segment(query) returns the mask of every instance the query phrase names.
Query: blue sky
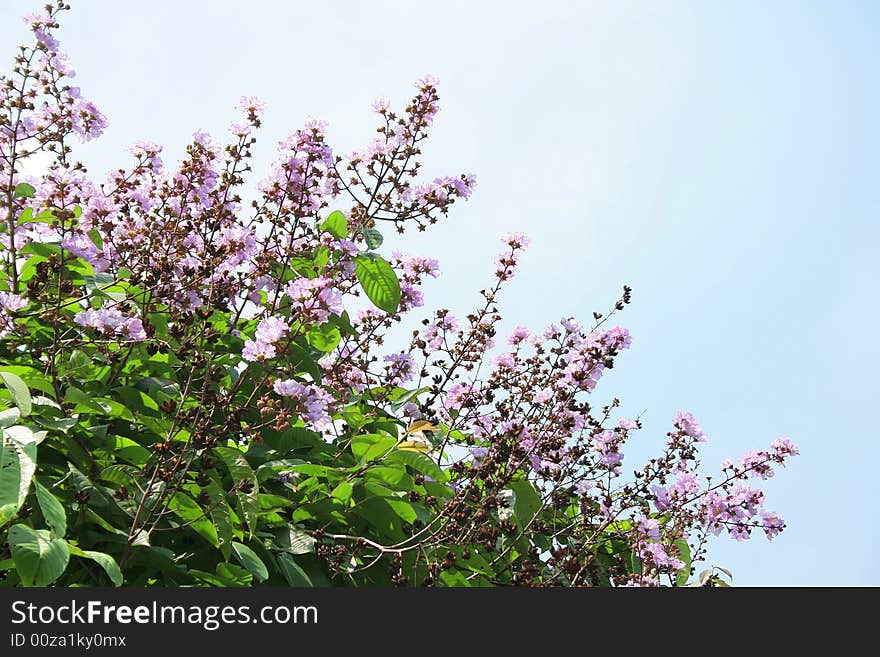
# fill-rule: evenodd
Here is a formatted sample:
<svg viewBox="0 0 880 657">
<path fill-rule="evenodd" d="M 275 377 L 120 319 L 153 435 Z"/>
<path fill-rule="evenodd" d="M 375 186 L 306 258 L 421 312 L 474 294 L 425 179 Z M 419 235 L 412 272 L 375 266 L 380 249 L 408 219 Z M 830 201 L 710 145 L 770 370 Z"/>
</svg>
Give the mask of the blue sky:
<svg viewBox="0 0 880 657">
<path fill-rule="evenodd" d="M 625 414 L 642 414 L 645 426 L 627 452 L 633 466 L 660 448 L 675 410 L 693 411 L 711 437 L 703 460 L 708 467 L 786 435 L 798 443 L 803 454 L 765 486 L 769 503 L 790 525 L 771 545 L 759 536 L 744 544 L 720 538 L 710 546 L 711 561 L 734 571 L 736 585 L 880 585 L 875 470 L 880 460 L 875 424 L 880 316 L 877 303 L 880 116 L 880 9 L 870 2 L 493 2 L 350 2 L 316 3 L 213 1 L 129 3 L 92 0 L 76 2 L 59 35 L 78 71 L 77 82 L 112 122 L 103 138 L 79 151 L 95 175 L 123 162 L 127 144 L 144 137 L 165 144 L 167 162 L 176 161 L 193 130 L 202 126 L 221 136 L 240 95 L 256 95 L 269 102 L 256 171 L 271 159 L 273 144 L 313 115 L 330 121 L 330 140 L 343 153 L 372 137 L 371 99 L 384 94 L 401 106 L 412 94 L 414 81 L 428 71 L 439 77 L 442 109 L 425 153 L 425 174 L 477 173 L 478 192 L 432 232 L 396 239 L 401 250 L 439 257 L 444 275 L 426 287 L 427 304 L 464 313 L 478 301 L 476 290 L 490 276 L 499 233 L 520 229 L 534 242 L 503 302 L 507 327 L 522 323 L 538 328 L 569 314 L 586 318 L 612 304 L 624 282 L 634 287 L 633 302 L 618 320 L 632 331 L 635 343 L 594 393 L 601 400 L 620 397 Z M 19 1 L 0 5 L 0 43 L 9 59 L 26 30 L 17 17 L 41 3 Z"/>
</svg>

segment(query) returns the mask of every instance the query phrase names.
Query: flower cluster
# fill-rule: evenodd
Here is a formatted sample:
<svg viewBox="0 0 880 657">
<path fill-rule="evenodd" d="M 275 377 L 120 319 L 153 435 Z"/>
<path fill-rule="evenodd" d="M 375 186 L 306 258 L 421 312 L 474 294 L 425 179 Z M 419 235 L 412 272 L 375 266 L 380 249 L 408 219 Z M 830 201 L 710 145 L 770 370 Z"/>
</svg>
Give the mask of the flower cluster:
<svg viewBox="0 0 880 657">
<path fill-rule="evenodd" d="M 140 318 L 132 315 L 127 316 L 123 314 L 119 308 L 111 302 L 107 302 L 98 309 L 88 309 L 77 313 L 72 320 L 79 326 L 96 330 L 98 334 L 105 336 L 118 336 L 120 340 L 136 342 L 145 340 L 147 336 Z"/>
<path fill-rule="evenodd" d="M 330 416 L 328 412 L 328 407 L 333 401 L 333 397 L 322 388 L 294 380 L 276 380 L 272 386 L 276 394 L 288 400 L 292 407 L 293 412 L 301 416 L 303 420 L 319 431 L 323 431 L 330 423 Z"/>
</svg>

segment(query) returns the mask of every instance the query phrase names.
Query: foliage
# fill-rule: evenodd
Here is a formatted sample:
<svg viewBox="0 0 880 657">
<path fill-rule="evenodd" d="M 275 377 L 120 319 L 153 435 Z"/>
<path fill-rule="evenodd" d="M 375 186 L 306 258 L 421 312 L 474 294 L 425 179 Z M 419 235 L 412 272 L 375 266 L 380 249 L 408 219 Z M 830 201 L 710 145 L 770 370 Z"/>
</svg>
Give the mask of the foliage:
<svg viewBox="0 0 880 657">
<path fill-rule="evenodd" d="M 431 585 L 449 586 L 685 584 L 705 552 L 706 537 L 724 530 L 741 539 L 759 527 L 771 538 L 784 527 L 778 516 L 762 510 L 763 495 L 745 480 L 767 476 L 797 449 L 785 439 L 723 467 L 722 476 L 710 480 L 697 476 L 697 448 L 706 436 L 690 414 L 677 413 L 664 451 L 627 480 L 621 475 L 622 447 L 640 421 L 615 417 L 618 401 L 599 407 L 590 402 L 596 383 L 631 341 L 627 330 L 605 324 L 630 301 L 630 289 L 588 328 L 568 318 L 538 334 L 517 326 L 502 350 L 495 347 L 499 292 L 513 277 L 527 238 L 509 234 L 479 308 L 462 320 L 438 309 L 400 352 L 387 352 L 384 335 L 424 303 L 420 284 L 439 270 L 434 259 L 384 253 L 383 227 L 424 229 L 473 192 L 474 177 L 463 175 L 419 182 L 420 149 L 438 109 L 436 80 L 426 76 L 403 113 L 377 100 L 378 137 L 346 158 L 331 153 L 322 122 L 312 121 L 281 144 L 277 162 L 247 204 L 241 195 L 264 105 L 243 97 L 226 146 L 198 130 L 178 167 L 166 172 L 158 145 L 142 141 L 131 148 L 133 163 L 96 185 L 72 155 L 71 141 L 98 138 L 107 119 L 68 82 L 73 72 L 53 35 L 62 4 L 26 18 L 36 40 L 22 49 L 0 91 L 0 190 L 2 197 L 0 300 L 0 586 L 76 586 Z M 42 151 L 55 159 L 39 176 L 24 176 L 21 169 Z M 724 584 L 711 568 L 695 584 Z"/>
</svg>

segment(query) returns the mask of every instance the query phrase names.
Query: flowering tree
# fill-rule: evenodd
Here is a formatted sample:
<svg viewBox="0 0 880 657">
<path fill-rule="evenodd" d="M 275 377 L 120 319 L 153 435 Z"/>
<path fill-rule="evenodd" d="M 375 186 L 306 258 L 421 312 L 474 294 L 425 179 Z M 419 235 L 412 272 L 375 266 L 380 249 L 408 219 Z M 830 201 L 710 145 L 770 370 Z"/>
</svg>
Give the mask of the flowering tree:
<svg viewBox="0 0 880 657">
<path fill-rule="evenodd" d="M 443 309 L 428 315 L 401 350 L 386 345 L 387 330 L 423 308 L 422 281 L 439 273 L 436 259 L 393 253 L 382 256 L 383 233 L 433 224 L 475 189 L 472 175 L 419 180 L 420 149 L 438 110 L 437 80 L 426 76 L 403 112 L 377 100 L 378 135 L 364 148 L 341 158 L 327 146 L 323 122 L 312 121 L 279 145 L 278 160 L 246 202 L 242 194 L 264 105 L 244 97 L 225 144 L 198 130 L 177 167 L 165 169 L 159 145 L 141 141 L 130 148 L 131 161 L 96 184 L 73 156 L 73 143 L 100 137 L 107 119 L 69 83 L 75 72 L 53 36 L 62 2 L 26 18 L 36 41 L 21 49 L 0 90 L 0 190 L 2 201 L 0 292 L 0 427 L 0 579 L 3 585 L 316 585 L 571 586 L 725 584 L 716 568 L 693 577 L 694 565 L 705 558 L 707 537 L 724 533 L 741 540 L 758 530 L 771 539 L 785 527 L 748 481 L 767 477 L 798 450 L 785 438 L 723 466 L 714 478 L 699 474 L 698 448 L 707 437 L 690 413 L 676 413 L 661 453 L 642 467 L 624 471 L 624 445 L 641 422 L 618 416 L 619 401 L 597 405 L 592 394 L 603 373 L 632 342 L 628 332 L 608 321 L 630 301 L 629 287 L 606 315 L 595 313 L 590 327 L 568 318 L 537 333 L 519 326 L 496 348 L 499 293 L 513 277 L 527 238 L 507 234 L 479 308 L 462 319 Z M 54 161 L 37 177 L 24 176 L 21 169 L 37 153 L 50 153 Z"/>
</svg>

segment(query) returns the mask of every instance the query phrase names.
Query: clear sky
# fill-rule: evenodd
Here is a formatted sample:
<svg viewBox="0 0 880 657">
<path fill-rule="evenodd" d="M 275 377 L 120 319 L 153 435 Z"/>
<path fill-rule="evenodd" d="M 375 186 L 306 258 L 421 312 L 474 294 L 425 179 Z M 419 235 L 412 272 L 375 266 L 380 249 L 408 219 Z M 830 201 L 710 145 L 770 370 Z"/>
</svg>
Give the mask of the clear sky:
<svg viewBox="0 0 880 657">
<path fill-rule="evenodd" d="M 125 162 L 125 146 L 142 137 L 166 144 L 165 161 L 173 164 L 194 129 L 204 127 L 222 136 L 239 95 L 256 95 L 269 102 L 257 163 L 268 163 L 275 143 L 312 115 L 330 121 L 329 138 L 340 153 L 369 141 L 374 124 L 369 103 L 382 94 L 401 107 L 412 94 L 414 81 L 428 71 L 439 77 L 442 109 L 425 156 L 425 174 L 477 173 L 478 192 L 430 232 L 387 241 L 405 251 L 439 257 L 444 276 L 426 286 L 427 305 L 466 313 L 478 300 L 476 290 L 491 274 L 498 234 L 515 229 L 529 234 L 534 244 L 503 301 L 507 328 L 520 323 L 538 328 L 569 314 L 585 318 L 611 305 L 624 282 L 634 287 L 633 302 L 620 317 L 635 341 L 594 393 L 600 401 L 619 396 L 628 415 L 642 414 L 645 426 L 626 453 L 634 462 L 661 448 L 674 410 L 691 410 L 711 437 L 703 460 L 708 467 L 786 435 L 800 445 L 802 454 L 765 486 L 769 503 L 790 525 L 772 544 L 757 536 L 746 544 L 719 537 L 711 546 L 712 561 L 733 570 L 736 584 L 880 584 L 877 468 L 880 463 L 877 430 L 880 313 L 877 302 L 880 116 L 880 6 L 870 2 L 411 2 L 302 2 L 225 0 L 125 2 L 75 0 L 59 34 L 78 71 L 77 82 L 112 122 L 104 137 L 79 151 L 95 175 Z M 26 30 L 17 17 L 42 3 L 20 0 L 0 4 L 0 52 L 9 62 Z"/>
</svg>

